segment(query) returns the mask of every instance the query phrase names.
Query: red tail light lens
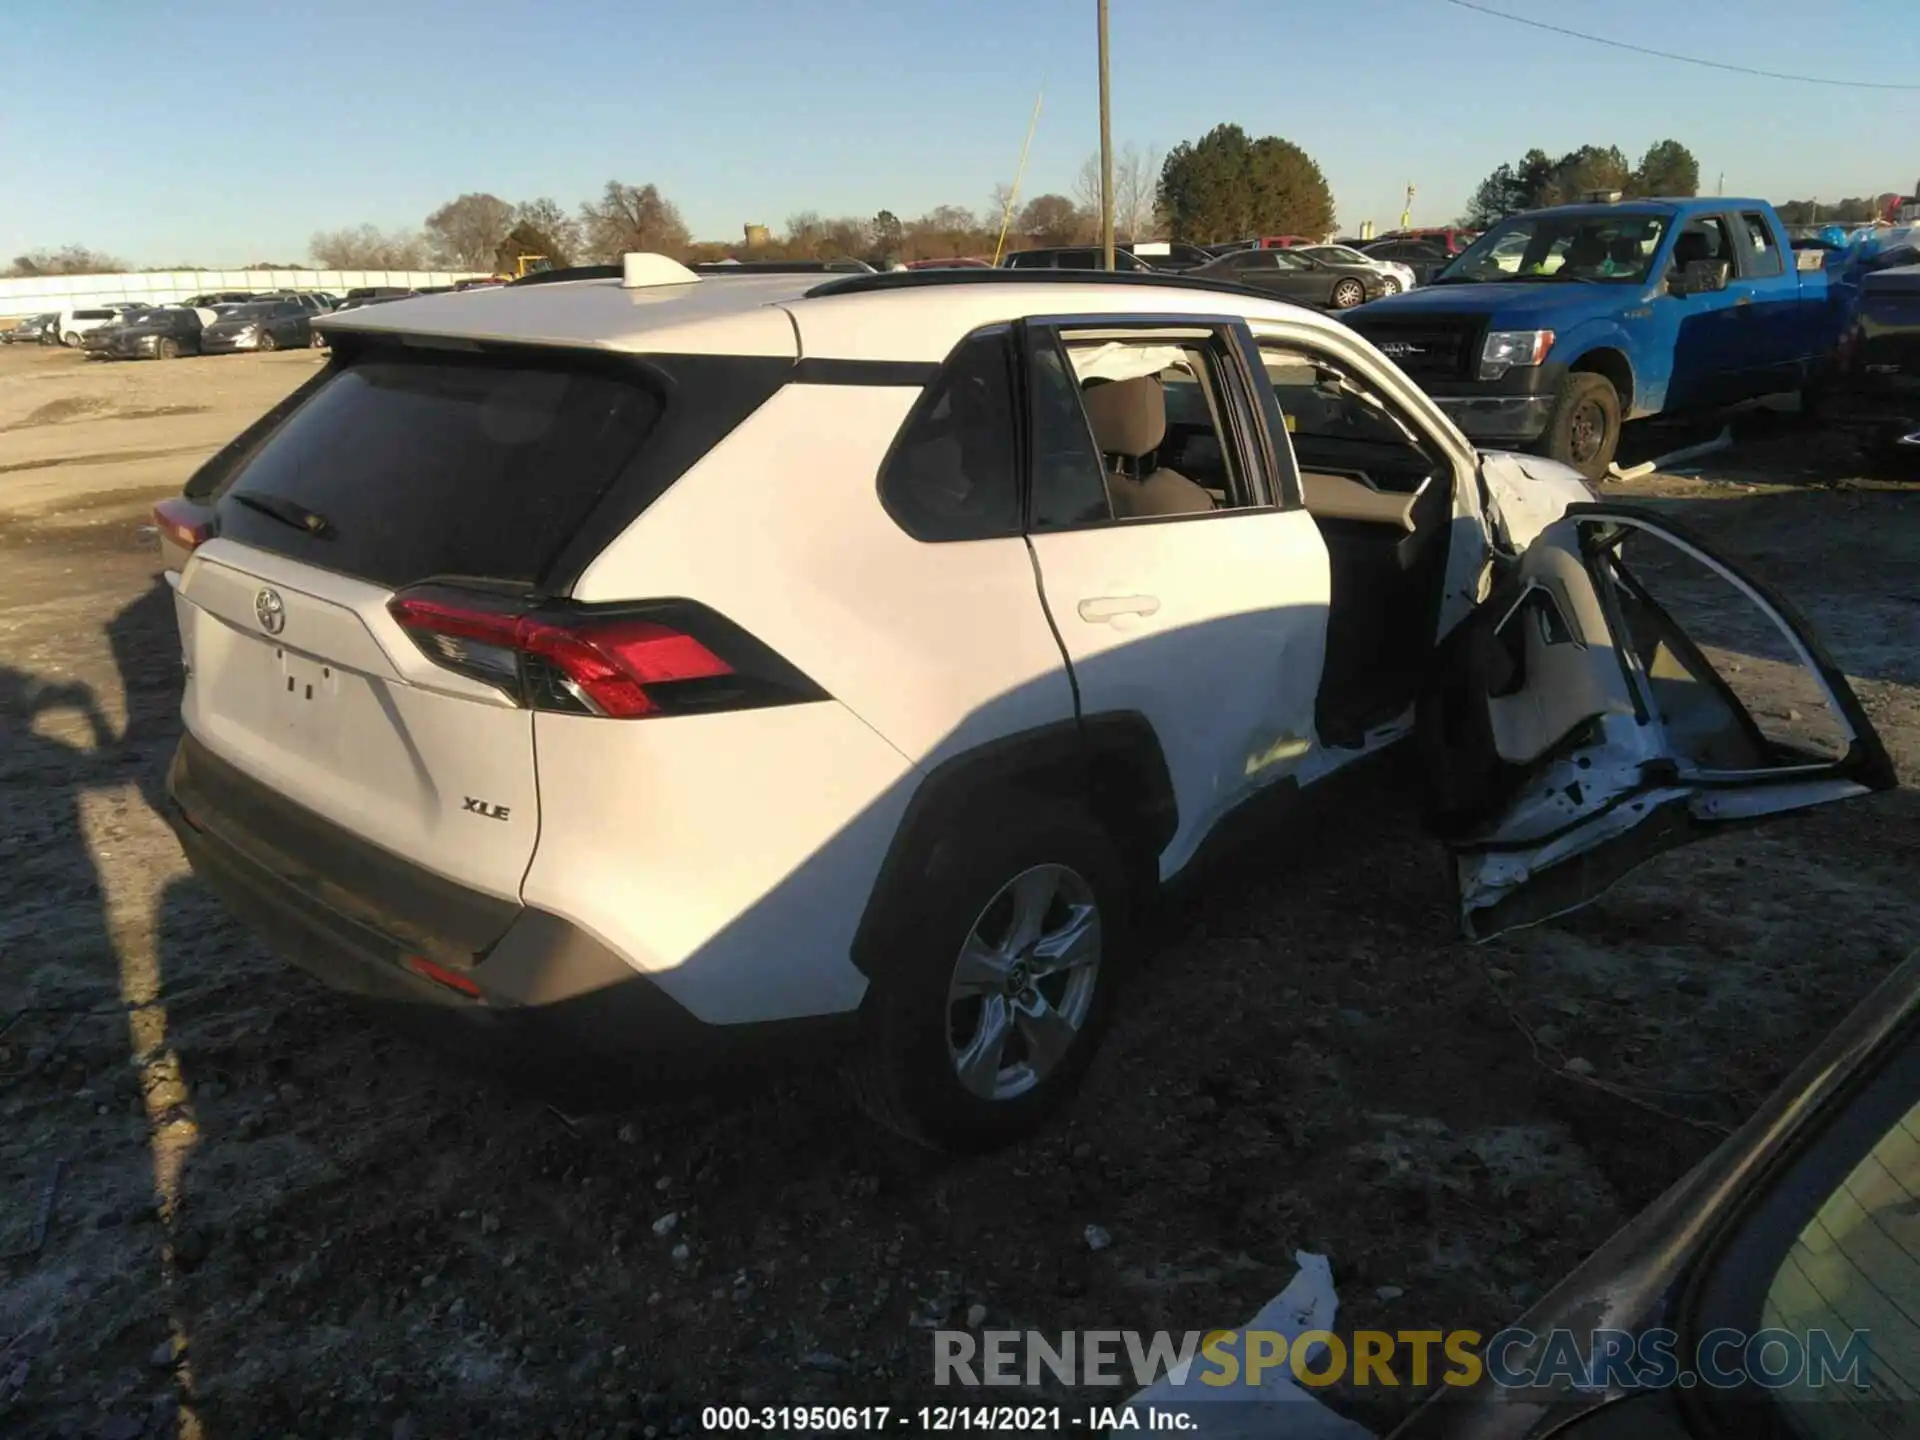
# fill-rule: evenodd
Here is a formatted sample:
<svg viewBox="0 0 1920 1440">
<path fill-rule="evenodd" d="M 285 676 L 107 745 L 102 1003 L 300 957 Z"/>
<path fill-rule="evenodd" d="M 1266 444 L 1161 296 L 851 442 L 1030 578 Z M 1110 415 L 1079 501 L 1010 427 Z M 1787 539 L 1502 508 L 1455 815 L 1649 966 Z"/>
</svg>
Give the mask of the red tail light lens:
<svg viewBox="0 0 1920 1440">
<path fill-rule="evenodd" d="M 183 498 L 176 497 L 159 502 L 153 509 L 153 523 L 163 538 L 189 552 L 212 537 L 214 529 L 212 512 Z"/>
<path fill-rule="evenodd" d="M 528 708 L 629 719 L 665 714 L 744 708 L 822 698 L 816 686 L 721 618 L 690 602 L 667 602 L 613 611 L 520 610 L 496 598 L 438 587 L 401 593 L 389 603 L 389 610 L 423 652 L 443 666 L 500 687 Z"/>
</svg>

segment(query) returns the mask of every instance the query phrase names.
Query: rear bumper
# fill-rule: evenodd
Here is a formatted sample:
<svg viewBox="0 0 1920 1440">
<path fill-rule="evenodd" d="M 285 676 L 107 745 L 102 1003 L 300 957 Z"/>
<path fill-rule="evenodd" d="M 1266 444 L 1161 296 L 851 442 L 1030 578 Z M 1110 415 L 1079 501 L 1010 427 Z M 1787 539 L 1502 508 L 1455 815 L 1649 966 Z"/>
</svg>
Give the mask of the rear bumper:
<svg viewBox="0 0 1920 1440">
<path fill-rule="evenodd" d="M 552 914 L 467 890 L 368 843 L 273 793 L 187 736 L 168 769 L 166 813 L 194 870 L 272 949 L 329 986 L 354 997 L 385 1020 L 487 1068 L 554 1094 L 597 1094 L 621 1079 L 747 1071 L 831 1049 L 849 1037 L 855 1015 L 740 1025 L 705 1024 L 582 929 Z M 414 966 L 422 961 L 457 984 L 429 978 Z"/>
</svg>

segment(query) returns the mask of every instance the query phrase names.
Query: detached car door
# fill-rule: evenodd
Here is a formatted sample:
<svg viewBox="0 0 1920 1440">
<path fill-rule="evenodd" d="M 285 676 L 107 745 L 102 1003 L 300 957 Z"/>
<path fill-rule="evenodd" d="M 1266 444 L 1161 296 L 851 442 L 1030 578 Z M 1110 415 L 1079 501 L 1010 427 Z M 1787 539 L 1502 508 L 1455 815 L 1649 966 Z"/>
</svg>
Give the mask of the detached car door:
<svg viewBox="0 0 1920 1440">
<path fill-rule="evenodd" d="M 1853 691 L 1808 626 L 1785 600 L 1723 559 L 1684 527 L 1633 507 L 1583 503 L 1542 532 L 1492 594 L 1444 643 L 1419 707 L 1418 726 L 1434 822 L 1454 850 L 1463 929 L 1476 940 L 1549 918 L 1593 899 L 1644 859 L 1719 831 L 1894 787 L 1894 767 Z"/>
</svg>

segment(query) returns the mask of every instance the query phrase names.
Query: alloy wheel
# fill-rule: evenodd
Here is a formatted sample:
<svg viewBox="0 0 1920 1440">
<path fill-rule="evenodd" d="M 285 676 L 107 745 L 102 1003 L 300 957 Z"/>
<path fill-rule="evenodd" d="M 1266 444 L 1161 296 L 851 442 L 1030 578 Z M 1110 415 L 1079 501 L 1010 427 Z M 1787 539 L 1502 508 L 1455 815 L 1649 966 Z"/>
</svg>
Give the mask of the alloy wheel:
<svg viewBox="0 0 1920 1440">
<path fill-rule="evenodd" d="M 1032 867 L 1006 883 L 980 912 L 958 954 L 949 983 L 947 1013 L 949 1056 L 957 1077 L 968 1093 L 990 1101 L 1008 1101 L 1036 1088 L 1062 1063 L 1091 1013 L 1102 961 L 1101 916 L 1090 882 L 1065 865 L 1045 864 Z"/>
<path fill-rule="evenodd" d="M 1342 309 L 1353 308 L 1364 301 L 1364 289 L 1359 282 L 1352 280 L 1344 280 L 1337 285 L 1333 294 L 1333 301 L 1335 308 Z"/>
</svg>

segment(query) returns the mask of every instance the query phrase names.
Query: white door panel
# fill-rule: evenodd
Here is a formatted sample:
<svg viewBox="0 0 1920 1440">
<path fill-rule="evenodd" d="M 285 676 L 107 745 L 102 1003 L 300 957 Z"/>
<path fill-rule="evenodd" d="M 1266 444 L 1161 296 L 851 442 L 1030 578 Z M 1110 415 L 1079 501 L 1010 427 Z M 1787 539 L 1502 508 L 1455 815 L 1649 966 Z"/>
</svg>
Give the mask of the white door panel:
<svg viewBox="0 0 1920 1440">
<path fill-rule="evenodd" d="M 1576 505 L 1536 539 L 1500 593 L 1452 639 L 1422 714 L 1422 740 L 1433 779 L 1447 788 L 1441 810 L 1456 852 L 1463 928 L 1478 939 L 1585 905 L 1651 855 L 1710 835 L 1723 825 L 1764 820 L 1893 787 L 1896 778 L 1886 752 L 1845 678 L 1788 604 L 1673 522 L 1627 506 Z"/>
<path fill-rule="evenodd" d="M 1031 537 L 1047 600 L 1070 661 L 1084 716 L 1136 711 L 1150 720 L 1165 755 L 1178 809 L 1178 828 L 1160 860 L 1163 876 L 1181 869 L 1213 824 L 1250 793 L 1293 772 L 1312 744 L 1314 708 L 1323 658 L 1330 581 L 1327 552 L 1313 521 L 1304 511 L 1259 510 L 1041 534 Z"/>
</svg>

